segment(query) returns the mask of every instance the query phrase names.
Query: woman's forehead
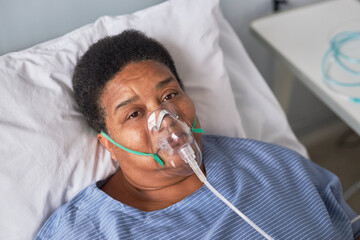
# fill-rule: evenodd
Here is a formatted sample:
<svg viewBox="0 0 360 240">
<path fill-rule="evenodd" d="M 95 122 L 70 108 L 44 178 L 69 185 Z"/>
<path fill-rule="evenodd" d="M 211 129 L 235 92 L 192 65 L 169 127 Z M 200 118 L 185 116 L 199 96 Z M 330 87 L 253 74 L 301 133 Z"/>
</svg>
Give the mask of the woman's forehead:
<svg viewBox="0 0 360 240">
<path fill-rule="evenodd" d="M 137 63 L 131 63 L 127 65 L 113 77 L 113 79 L 109 81 L 105 87 L 106 88 L 118 86 L 125 88 L 133 85 L 137 86 L 150 85 L 155 84 L 159 81 L 162 81 L 164 77 L 167 78 L 173 75 L 166 65 L 157 62 L 151 61 L 145 61 Z"/>
<path fill-rule="evenodd" d="M 127 64 L 124 68 L 115 75 L 115 78 L 120 77 L 126 80 L 136 79 L 140 78 L 144 76 L 151 75 L 164 74 L 168 74 L 172 75 L 172 74 L 168 67 L 165 65 L 161 63 L 154 61 L 149 61 L 151 60 L 147 61 L 144 61 L 136 63 L 131 63 Z"/>
<path fill-rule="evenodd" d="M 141 96 L 145 94 L 150 94 L 158 90 L 167 83 L 172 82 L 177 83 L 176 79 L 166 65 L 157 62 L 151 61 L 143 61 L 145 62 L 133 63 L 129 64 L 113 77 L 113 79 L 108 82 L 105 87 L 101 97 L 101 101 L 105 106 L 109 106 L 114 104 L 114 102 L 122 100 L 136 95 Z"/>
</svg>

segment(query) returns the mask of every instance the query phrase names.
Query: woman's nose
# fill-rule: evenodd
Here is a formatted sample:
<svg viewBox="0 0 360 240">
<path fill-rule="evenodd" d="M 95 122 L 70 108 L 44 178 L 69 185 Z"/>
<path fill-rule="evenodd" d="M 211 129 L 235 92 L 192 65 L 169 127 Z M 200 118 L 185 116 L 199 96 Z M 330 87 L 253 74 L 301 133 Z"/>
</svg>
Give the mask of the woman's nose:
<svg viewBox="0 0 360 240">
<path fill-rule="evenodd" d="M 147 107 L 148 112 L 154 112 L 159 109 L 160 109 L 160 108 L 162 104 L 163 103 L 156 100 L 152 100 L 154 101 L 149 101 L 147 104 L 146 109 Z"/>
<path fill-rule="evenodd" d="M 173 127 L 174 127 L 175 123 L 175 119 L 171 116 L 172 115 L 166 114 L 161 123 L 161 124 L 159 128 L 159 132 L 164 131 L 162 130 L 167 129 Z"/>
</svg>

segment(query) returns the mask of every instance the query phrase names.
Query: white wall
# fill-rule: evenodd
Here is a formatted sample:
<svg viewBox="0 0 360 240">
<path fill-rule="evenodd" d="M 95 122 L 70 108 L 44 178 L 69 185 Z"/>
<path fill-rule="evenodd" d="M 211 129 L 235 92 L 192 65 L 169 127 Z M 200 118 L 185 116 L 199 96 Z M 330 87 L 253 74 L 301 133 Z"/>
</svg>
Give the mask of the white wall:
<svg viewBox="0 0 360 240">
<path fill-rule="evenodd" d="M 54 38 L 62 36 L 72 30 L 93 22 L 98 18 L 104 15 L 119 15 L 136 11 L 159 3 L 166 0 L 73 0 L 0 0 L 0 55 L 12 51 L 17 51 Z M 46 17 L 46 21 L 42 20 Z"/>
</svg>

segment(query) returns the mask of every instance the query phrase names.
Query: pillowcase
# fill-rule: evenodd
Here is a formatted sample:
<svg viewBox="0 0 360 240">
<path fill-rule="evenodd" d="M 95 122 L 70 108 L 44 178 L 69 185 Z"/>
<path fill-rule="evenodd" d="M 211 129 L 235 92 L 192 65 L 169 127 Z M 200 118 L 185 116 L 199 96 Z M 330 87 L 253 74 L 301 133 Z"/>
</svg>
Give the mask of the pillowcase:
<svg viewBox="0 0 360 240">
<path fill-rule="evenodd" d="M 8 54 L 0 57 L 0 74 L 2 79 L 0 88 L 1 108 L 0 126 L 1 152 L 0 168 L 1 194 L 0 203 L 2 207 L 0 223 L 0 239 L 28 239 L 33 237 L 53 211 L 91 183 L 104 178 L 116 170 L 117 164 L 111 160 L 109 154 L 97 141 L 96 134 L 87 124 L 74 101 L 71 78 L 76 63 L 89 46 L 105 36 L 117 34 L 128 28 L 134 28 L 142 31 L 164 44 L 173 57 L 180 76 L 183 80 L 187 92 L 194 101 L 199 119 L 206 133 L 233 136 L 243 136 L 243 131 L 241 121 L 236 106 L 228 76 L 223 64 L 223 54 L 219 46 L 219 28 L 214 12 L 218 7 L 218 0 L 172 0 L 150 8 L 128 15 L 114 17 L 104 16 L 94 23 L 83 27 L 60 38 L 44 43 L 23 51 Z"/>
</svg>

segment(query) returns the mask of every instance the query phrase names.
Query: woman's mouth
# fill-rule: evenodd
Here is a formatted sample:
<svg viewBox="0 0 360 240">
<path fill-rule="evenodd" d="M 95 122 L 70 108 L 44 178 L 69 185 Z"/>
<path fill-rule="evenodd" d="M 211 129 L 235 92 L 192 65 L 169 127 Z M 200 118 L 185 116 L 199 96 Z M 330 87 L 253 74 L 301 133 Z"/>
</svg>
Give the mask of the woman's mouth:
<svg viewBox="0 0 360 240">
<path fill-rule="evenodd" d="M 168 144 L 170 145 L 172 149 L 176 150 L 181 146 L 186 143 L 186 133 L 184 132 L 180 132 L 178 133 L 172 133 L 167 139 Z"/>
</svg>

